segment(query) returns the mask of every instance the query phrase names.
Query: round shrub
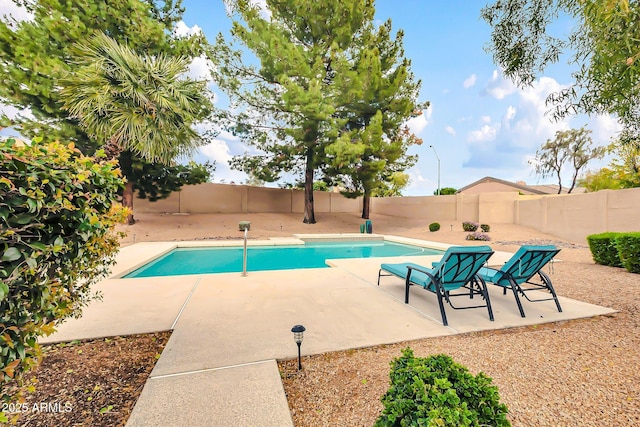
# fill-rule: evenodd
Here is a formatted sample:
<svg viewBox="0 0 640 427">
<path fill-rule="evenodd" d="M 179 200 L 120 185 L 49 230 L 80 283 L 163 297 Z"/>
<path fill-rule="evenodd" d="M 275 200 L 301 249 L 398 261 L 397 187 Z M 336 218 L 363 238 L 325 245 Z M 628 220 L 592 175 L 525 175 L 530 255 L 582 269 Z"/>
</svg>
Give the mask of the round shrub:
<svg viewBox="0 0 640 427">
<path fill-rule="evenodd" d="M 401 357 L 391 362 L 390 387 L 382 399 L 384 407 L 382 414 L 375 423 L 375 427 L 398 426 L 492 426 L 505 427 L 511 425 L 506 416 L 508 412 L 507 406 L 501 403 L 497 387 L 492 384 L 492 379 L 481 372 L 474 376 L 463 366 L 454 362 L 452 358 L 443 354 L 433 356 L 426 358 L 415 358 L 411 349 L 406 348 Z"/>
<path fill-rule="evenodd" d="M 482 224 L 481 223 L 480 228 L 483 231 L 481 232 L 485 232 L 485 233 L 490 231 L 490 225 L 488 224 Z"/>
<path fill-rule="evenodd" d="M 440 224 L 436 222 L 429 224 L 429 230 L 432 232 L 438 231 L 440 228 Z"/>
<path fill-rule="evenodd" d="M 623 266 L 631 273 L 640 273 L 640 232 L 631 232 L 629 233 L 620 233 L 620 235 L 616 237 L 616 244 L 618 251 L 620 260 Z"/>
<path fill-rule="evenodd" d="M 595 234 L 587 236 L 587 240 L 594 262 L 598 264 L 615 267 L 622 267 L 623 265 L 616 244 L 617 237 L 623 233 L 606 232 L 605 233 Z"/>
<path fill-rule="evenodd" d="M 464 221 L 462 224 L 463 230 L 469 232 L 474 232 L 478 229 L 479 225 L 478 223 L 470 221 Z"/>
</svg>

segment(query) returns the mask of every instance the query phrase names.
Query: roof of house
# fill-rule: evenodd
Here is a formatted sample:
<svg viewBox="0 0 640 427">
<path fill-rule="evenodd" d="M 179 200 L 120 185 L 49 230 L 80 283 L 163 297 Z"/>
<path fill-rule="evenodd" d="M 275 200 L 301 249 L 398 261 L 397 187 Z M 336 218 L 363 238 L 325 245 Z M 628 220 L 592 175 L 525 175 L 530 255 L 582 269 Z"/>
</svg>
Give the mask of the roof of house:
<svg viewBox="0 0 640 427">
<path fill-rule="evenodd" d="M 516 183 L 493 177 L 487 176 L 476 181 L 464 187 L 460 188 L 457 192 L 462 192 L 465 190 L 482 183 L 490 182 L 494 182 L 515 188 L 514 190 L 527 192 L 531 194 L 537 194 L 541 195 L 548 194 L 557 194 L 559 186 L 555 184 L 531 185 L 527 185 L 523 182 L 518 182 Z M 561 194 L 567 194 L 569 188 L 563 187 Z M 574 188 L 574 192 L 580 192 L 577 188 Z"/>
</svg>

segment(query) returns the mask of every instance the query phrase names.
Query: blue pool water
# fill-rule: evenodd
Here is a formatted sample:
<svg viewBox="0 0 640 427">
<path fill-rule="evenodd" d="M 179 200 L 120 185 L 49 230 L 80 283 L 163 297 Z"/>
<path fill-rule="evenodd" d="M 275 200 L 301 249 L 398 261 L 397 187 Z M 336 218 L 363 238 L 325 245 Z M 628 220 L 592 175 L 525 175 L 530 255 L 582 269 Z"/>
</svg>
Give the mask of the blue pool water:
<svg viewBox="0 0 640 427">
<path fill-rule="evenodd" d="M 279 246 L 249 246 L 247 252 L 247 271 L 279 270 L 305 268 L 326 268 L 325 259 L 403 256 L 441 255 L 443 251 L 383 241 L 343 241 L 338 242 L 307 243 L 303 245 Z M 242 272 L 242 247 L 208 247 L 206 248 L 177 248 L 124 276 L 126 278 L 133 278 L 213 273 Z"/>
</svg>

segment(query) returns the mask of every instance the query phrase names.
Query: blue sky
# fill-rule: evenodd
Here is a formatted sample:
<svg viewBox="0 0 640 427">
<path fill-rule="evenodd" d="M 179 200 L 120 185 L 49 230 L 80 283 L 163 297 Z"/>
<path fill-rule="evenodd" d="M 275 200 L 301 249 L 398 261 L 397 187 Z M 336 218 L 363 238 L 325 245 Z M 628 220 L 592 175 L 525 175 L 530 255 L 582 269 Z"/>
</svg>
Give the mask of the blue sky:
<svg viewBox="0 0 640 427">
<path fill-rule="evenodd" d="M 555 65 L 530 88 L 521 90 L 505 79 L 483 48 L 490 38 L 490 27 L 480 19 L 480 11 L 487 0 L 457 0 L 444 2 L 440 0 L 376 0 L 376 19 L 380 22 L 391 19 L 395 30 L 404 29 L 405 54 L 412 62 L 412 70 L 422 84 L 419 101 L 431 101 L 431 107 L 424 115 L 408 122 L 411 128 L 424 141 L 422 145 L 413 147 L 410 152 L 419 156 L 418 164 L 409 171 L 411 181 L 404 195 L 432 195 L 438 186 L 437 159 L 431 144 L 440 158 L 440 187 L 462 187 L 487 175 L 511 181 L 524 181 L 530 184 L 557 183 L 553 178 L 543 179 L 536 176 L 528 162 L 535 154 L 536 149 L 559 130 L 584 126 L 592 130 L 592 137 L 597 144 L 605 146 L 620 128 L 612 117 L 577 117 L 558 123 L 550 122 L 544 100 L 551 93 L 570 83 L 570 68 L 565 64 Z M 221 1 L 185 0 L 184 24 L 190 28 L 199 26 L 210 39 L 218 32 L 228 33 L 230 22 Z M 224 159 L 244 151 L 244 147 L 228 135 L 222 134 L 213 145 L 203 151 L 219 161 L 214 180 L 244 182 L 245 176 L 224 166 Z M 555 25 L 555 30 L 564 34 L 570 33 L 572 22 L 565 19 Z M 603 162 L 593 162 L 588 167 L 599 168 Z"/>
<path fill-rule="evenodd" d="M 555 65 L 531 87 L 521 90 L 504 78 L 483 47 L 488 42 L 491 28 L 478 17 L 487 0 L 376 0 L 376 18 L 380 23 L 391 18 L 394 30 L 404 29 L 405 56 L 412 61 L 412 70 L 422 84 L 419 101 L 431 101 L 431 106 L 424 115 L 409 121 L 410 128 L 424 141 L 422 145 L 411 148 L 410 153 L 419 156 L 418 165 L 407 171 L 412 179 L 404 194 L 413 196 L 433 194 L 438 185 L 437 160 L 432 145 L 440 158 L 440 187 L 462 187 L 485 176 L 491 176 L 511 181 L 524 181 L 530 184 L 557 183 L 553 178 L 540 179 L 527 162 L 535 155 L 536 149 L 559 130 L 584 126 L 592 130 L 592 139 L 599 145 L 606 145 L 620 128 L 610 116 L 572 118 L 559 123 L 552 122 L 546 114 L 545 100 L 548 95 L 569 84 L 571 68 L 564 64 Z M 178 32 L 187 32 L 201 29 L 211 42 L 219 31 L 227 36 L 230 25 L 222 0 L 184 0 L 185 14 Z M 222 133 L 209 145 L 202 148 L 195 160 L 214 159 L 218 164 L 213 181 L 243 183 L 246 178 L 245 174 L 229 169 L 227 162 L 233 155 L 242 154 L 247 148 L 231 135 Z M 555 31 L 567 35 L 573 23 L 565 19 L 555 25 Z M 199 60 L 191 67 L 194 75 L 204 75 L 205 63 Z M 9 0 L 0 0 L 0 15 L 12 5 Z M 597 168 L 606 164 L 606 160 L 589 164 L 589 169 Z M 216 92 L 216 98 L 223 104 L 225 96 Z"/>
</svg>

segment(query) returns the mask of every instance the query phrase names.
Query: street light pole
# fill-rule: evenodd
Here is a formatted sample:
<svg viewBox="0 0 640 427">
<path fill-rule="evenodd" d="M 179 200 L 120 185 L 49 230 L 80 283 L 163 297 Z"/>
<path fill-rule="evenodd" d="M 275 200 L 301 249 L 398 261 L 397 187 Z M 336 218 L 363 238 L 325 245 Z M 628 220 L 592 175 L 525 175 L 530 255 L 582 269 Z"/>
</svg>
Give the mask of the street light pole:
<svg viewBox="0 0 640 427">
<path fill-rule="evenodd" d="M 434 146 L 430 144 L 430 148 L 432 148 L 437 159 L 438 168 L 437 173 L 438 173 L 437 194 L 439 197 L 440 193 L 440 160 L 436 150 Z"/>
</svg>

